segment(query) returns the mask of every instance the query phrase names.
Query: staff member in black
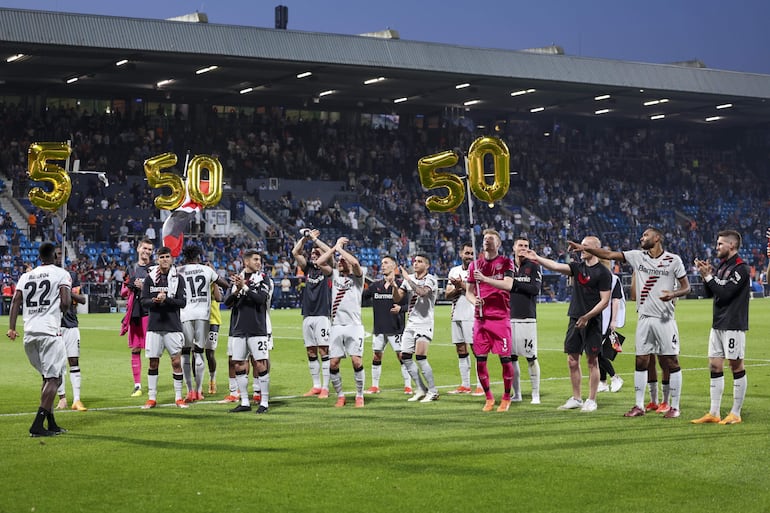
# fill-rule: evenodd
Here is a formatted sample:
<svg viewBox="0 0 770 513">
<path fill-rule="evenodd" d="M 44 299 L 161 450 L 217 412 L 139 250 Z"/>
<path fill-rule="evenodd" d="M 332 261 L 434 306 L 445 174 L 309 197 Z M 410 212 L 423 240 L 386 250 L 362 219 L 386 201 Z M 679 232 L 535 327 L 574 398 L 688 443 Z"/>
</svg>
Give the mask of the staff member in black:
<svg viewBox="0 0 770 513">
<path fill-rule="evenodd" d="M 748 329 L 750 290 L 750 278 L 749 265 L 738 256 L 742 236 L 736 231 L 725 230 L 718 233 L 716 245 L 716 256 L 721 260 L 715 272 L 710 262 L 696 259 L 695 264 L 704 282 L 706 297 L 713 297 L 713 322 L 709 337 L 709 348 L 708 352 L 711 377 L 710 396 L 711 402 L 710 411 L 702 417 L 691 422 L 696 424 L 717 423 L 724 425 L 742 423 L 741 410 L 746 395 L 747 381 L 744 365 L 746 333 Z M 722 420 L 720 414 L 721 400 L 724 389 L 724 359 L 728 359 L 733 375 L 733 405 L 729 415 Z"/>
<path fill-rule="evenodd" d="M 145 353 L 149 357 L 148 380 L 148 401 L 141 407 L 146 410 L 157 406 L 157 392 L 159 359 L 165 349 L 169 353 L 172 367 L 176 405 L 181 408 L 189 408 L 182 397 L 183 375 L 180 356 L 184 343 L 184 339 L 179 311 L 186 305 L 186 300 L 184 284 L 173 264 L 170 248 L 164 246 L 157 251 L 158 265 L 150 268 L 144 281 L 141 296 L 141 304 L 149 313 Z"/>
</svg>

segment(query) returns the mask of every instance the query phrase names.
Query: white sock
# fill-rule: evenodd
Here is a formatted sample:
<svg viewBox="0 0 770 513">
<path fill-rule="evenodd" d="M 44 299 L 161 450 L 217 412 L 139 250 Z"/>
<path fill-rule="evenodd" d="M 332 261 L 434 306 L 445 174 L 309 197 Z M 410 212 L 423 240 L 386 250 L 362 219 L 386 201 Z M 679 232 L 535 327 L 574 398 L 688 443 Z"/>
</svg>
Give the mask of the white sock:
<svg viewBox="0 0 770 513">
<path fill-rule="evenodd" d="M 263 375 L 259 377 L 261 396 L 260 405 L 265 407 L 269 407 L 269 390 L 270 378 L 269 371 Z"/>
<path fill-rule="evenodd" d="M 710 413 L 717 417 L 721 417 L 721 404 L 724 388 L 724 375 L 717 377 L 712 377 L 710 380 Z"/>
<path fill-rule="evenodd" d="M 645 406 L 644 402 L 645 390 L 647 386 L 647 370 L 641 371 L 636 370 L 634 374 L 635 396 L 635 401 L 636 405 L 643 410 Z M 652 402 L 656 402 L 652 398 L 652 389 L 650 389 Z M 655 392 L 655 396 L 657 396 L 657 392 Z"/>
<path fill-rule="evenodd" d="M 425 379 L 428 390 L 432 393 L 434 393 L 437 391 L 435 385 L 432 369 L 426 357 L 425 359 L 418 359 L 417 362 L 419 366 L 421 372 Z"/>
<path fill-rule="evenodd" d="M 241 374 L 236 374 L 235 378 L 240 397 L 241 405 L 246 406 L 250 406 L 250 398 L 248 392 L 248 375 L 245 373 Z"/>
<path fill-rule="evenodd" d="M 680 371 L 670 373 L 669 389 L 670 387 L 670 402 L 671 408 L 676 409 L 680 409 L 680 402 L 682 383 L 683 376 L 681 371 Z"/>
<path fill-rule="evenodd" d="M 204 376 L 205 368 L 203 353 L 194 352 L 195 372 L 195 377 L 196 391 L 202 392 L 202 385 Z"/>
<path fill-rule="evenodd" d="M 411 389 L 411 384 L 412 382 L 411 377 L 405 365 L 401 361 L 400 365 L 402 376 L 404 382 L 404 386 L 405 388 L 410 387 Z"/>
<path fill-rule="evenodd" d="M 328 356 L 326 356 L 321 358 L 321 379 L 322 377 L 321 386 L 322 389 L 329 389 L 330 373 L 330 361 Z"/>
<path fill-rule="evenodd" d="M 356 397 L 362 397 L 365 384 L 365 370 L 363 366 L 360 370 L 354 372 L 354 378 L 356 386 Z"/>
<path fill-rule="evenodd" d="M 235 396 L 239 395 L 239 390 L 238 386 L 237 379 L 236 377 L 228 377 L 228 386 L 229 392 L 231 396 Z"/>
<path fill-rule="evenodd" d="M 649 389 L 650 399 L 650 401 L 656 404 L 658 404 L 658 396 L 659 398 L 658 389 L 658 384 L 657 380 L 652 382 L 648 382 L 647 385 Z"/>
<path fill-rule="evenodd" d="M 342 389 L 342 380 L 339 372 L 331 373 L 330 378 L 331 383 L 334 389 L 338 396 L 343 396 Z"/>
<path fill-rule="evenodd" d="M 184 379 L 188 391 L 193 391 L 192 373 L 190 353 L 181 353 L 181 361 Z"/>
<path fill-rule="evenodd" d="M 157 396 L 158 374 L 148 374 L 148 400 L 157 400 Z"/>
<path fill-rule="evenodd" d="M 460 377 L 461 377 L 461 386 L 465 387 L 470 388 L 470 358 L 469 354 L 464 356 L 458 357 Z"/>
<path fill-rule="evenodd" d="M 173 384 L 175 395 L 175 401 L 182 399 L 182 394 L 183 384 L 182 382 L 183 376 L 179 374 L 173 373 Z"/>
<path fill-rule="evenodd" d="M 747 377 L 745 374 L 740 378 L 734 379 L 733 396 L 733 405 L 731 411 L 734 414 L 740 417 L 741 413 L 742 405 L 744 401 L 747 389 Z"/>
<path fill-rule="evenodd" d="M 321 388 L 321 365 L 317 359 L 312 360 L 308 359 L 308 365 L 313 385 L 312 384 L 313 388 Z"/>
<path fill-rule="evenodd" d="M 517 398 L 521 398 L 521 374 L 520 365 L 518 360 L 512 362 L 513 366 L 514 374 L 512 386 L 513 390 L 513 397 Z"/>
<path fill-rule="evenodd" d="M 539 361 L 536 359 L 532 361 L 528 361 L 528 368 L 532 389 L 532 397 L 539 397 L 540 393 L 540 368 Z"/>
<path fill-rule="evenodd" d="M 380 377 L 381 377 L 382 367 L 381 362 L 375 363 L 373 362 L 371 367 L 372 383 L 372 387 L 379 387 Z"/>
<path fill-rule="evenodd" d="M 73 395 L 73 402 L 79 401 L 81 392 L 81 373 L 79 367 L 75 366 L 70 369 L 70 380 L 72 385 Z"/>
</svg>

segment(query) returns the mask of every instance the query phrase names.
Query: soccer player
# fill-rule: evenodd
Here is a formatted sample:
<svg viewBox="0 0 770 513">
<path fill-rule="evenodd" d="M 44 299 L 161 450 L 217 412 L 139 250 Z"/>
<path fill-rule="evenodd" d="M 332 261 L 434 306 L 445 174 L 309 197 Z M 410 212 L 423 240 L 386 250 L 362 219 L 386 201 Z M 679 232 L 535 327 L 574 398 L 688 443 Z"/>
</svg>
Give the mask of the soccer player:
<svg viewBox="0 0 770 513">
<path fill-rule="evenodd" d="M 184 378 L 187 388 L 186 402 L 192 402 L 203 399 L 202 391 L 204 372 L 204 350 L 209 349 L 209 341 L 211 309 L 211 295 L 212 283 L 224 287 L 229 287 L 229 283 L 218 275 L 212 267 L 200 263 L 201 250 L 198 246 L 190 245 L 183 250 L 184 264 L 178 268 L 178 274 L 184 285 L 185 289 L 186 304 L 180 313 L 184 337 L 184 346 L 182 350 L 181 359 Z M 193 383 L 191 360 L 191 351 L 194 355 L 195 383 Z"/>
<path fill-rule="evenodd" d="M 511 358 L 514 369 L 513 394 L 512 401 L 522 401 L 520 382 L 520 369 L 518 357 L 526 357 L 532 392 L 531 404 L 540 404 L 540 367 L 537 357 L 537 332 L 536 315 L 537 297 L 540 292 L 542 281 L 542 270 L 538 264 L 527 259 L 524 254 L 530 247 L 529 240 L 521 237 L 514 240 L 513 281 L 510 297 L 510 305 L 512 348 Z"/>
<path fill-rule="evenodd" d="M 477 363 L 477 371 L 486 399 L 483 411 L 490 411 L 494 408 L 495 400 L 490 387 L 490 380 L 487 359 L 490 352 L 499 356 L 501 364 L 504 388 L 498 412 L 508 411 L 511 401 L 511 392 L 514 376 L 514 369 L 511 358 L 511 350 L 510 291 L 513 286 L 513 266 L 511 260 L 499 253 L 502 242 L 498 231 L 487 229 L 483 231 L 482 257 L 470 263 L 468 274 L 468 284 L 466 295 L 469 302 L 475 306 L 475 317 L 473 330 L 474 350 Z"/>
<path fill-rule="evenodd" d="M 382 369 L 382 355 L 388 344 L 392 347 L 399 362 L 404 383 L 404 391 L 407 395 L 412 393 L 411 378 L 403 362 L 401 355 L 401 339 L 403 331 L 407 304 L 405 296 L 398 304 L 393 301 L 393 288 L 400 286 L 400 281 L 393 276 L 398 267 L 394 257 L 386 256 L 381 259 L 381 270 L 383 278 L 372 283 L 368 288 L 363 291 L 362 299 L 372 299 L 373 319 L 373 334 L 372 338 L 373 356 L 371 373 L 372 377 L 372 386 L 364 392 L 370 394 L 380 393 L 379 385 Z"/>
<path fill-rule="evenodd" d="M 747 388 L 747 379 L 744 365 L 746 338 L 748 328 L 750 293 L 750 272 L 748 264 L 739 257 L 738 253 L 741 243 L 741 235 L 735 230 L 719 231 L 716 246 L 716 255 L 720 262 L 715 272 L 710 262 L 696 259 L 695 264 L 704 281 L 706 297 L 713 297 L 713 320 L 709 338 L 709 363 L 711 376 L 710 397 L 710 411 L 700 418 L 690 421 L 695 424 L 716 423 L 724 425 L 742 423 L 741 412 Z M 727 358 L 733 374 L 733 405 L 728 415 L 721 420 L 721 401 L 724 390 L 724 362 Z"/>
<path fill-rule="evenodd" d="M 216 351 L 218 344 L 218 338 L 221 322 L 221 315 L 220 304 L 223 298 L 222 290 L 216 283 L 212 283 L 211 288 L 211 311 L 209 321 L 209 327 L 208 340 L 205 347 L 205 353 L 210 377 L 209 381 L 208 394 L 213 395 L 217 393 L 216 370 L 217 370 Z"/>
<path fill-rule="evenodd" d="M 86 300 L 80 289 L 81 285 L 77 273 L 68 270 L 71 280 L 71 305 L 62 315 L 62 336 L 64 343 L 67 362 L 69 366 L 73 397 L 72 410 L 81 411 L 88 411 L 81 400 L 81 372 L 79 367 L 80 345 L 80 338 L 79 323 L 77 315 L 77 304 L 85 304 Z M 63 373 L 61 383 L 58 389 L 59 401 L 56 409 L 67 409 L 65 378 L 67 373 Z M 55 251 L 56 262 L 61 268 L 62 256 L 61 249 L 57 247 Z"/>
<path fill-rule="evenodd" d="M 340 359 L 350 356 L 354 372 L 354 378 L 356 386 L 355 408 L 364 408 L 363 392 L 365 380 L 365 373 L 362 362 L 364 333 L 361 315 L 361 303 L 364 280 L 363 271 L 357 258 L 344 249 L 349 240 L 345 237 L 340 237 L 333 247 L 328 248 L 317 260 L 328 261 L 336 250 L 340 256 L 332 277 L 332 294 L 333 298 L 331 314 L 332 318 L 329 350 L 330 362 L 330 380 L 337 394 L 336 407 L 343 407 L 346 401 L 342 388 L 342 379 L 339 371 Z"/>
<path fill-rule="evenodd" d="M 584 412 L 594 412 L 597 408 L 596 397 L 600 375 L 598 364 L 598 355 L 602 349 L 602 337 L 601 314 L 610 301 L 612 278 L 611 273 L 589 249 L 600 249 L 600 240 L 594 236 L 586 236 L 576 248 L 581 251 L 581 262 L 560 263 L 538 255 L 532 250 L 525 251 L 524 256 L 550 270 L 573 277 L 573 294 L 568 311 L 569 323 L 564 345 L 564 352 L 568 354 L 568 363 L 573 395 L 558 409 L 573 409 L 580 408 Z M 585 402 L 582 401 L 580 355 L 585 351 L 589 372 L 589 395 Z"/>
<path fill-rule="evenodd" d="M 412 261 L 414 273 L 410 275 L 402 265 L 400 269 L 404 280 L 400 286 L 395 287 L 395 277 L 391 280 L 394 284 L 393 293 L 393 300 L 399 302 L 409 293 L 409 302 L 406 325 L 402 338 L 402 359 L 410 375 L 415 383 L 415 393 L 408 401 L 413 402 L 420 401 L 426 403 L 439 399 L 439 393 L 436 387 L 432 368 L 427 359 L 428 348 L 433 337 L 434 323 L 434 312 L 438 289 L 438 283 L 436 277 L 429 273 L 431 262 L 426 254 L 419 253 L 414 256 Z M 417 363 L 413 362 L 413 355 Z"/>
<path fill-rule="evenodd" d="M 468 277 L 468 267 L 475 257 L 472 244 L 467 242 L 462 244 L 460 251 L 461 264 L 451 268 L 448 274 L 448 283 L 445 290 L 445 297 L 452 301 L 451 320 L 451 336 L 457 352 L 461 384 L 455 389 L 450 391 L 449 394 L 468 394 L 472 393 L 470 377 L 471 373 L 470 357 L 468 346 L 473 344 L 473 332 L 474 306 L 468 300 L 465 294 Z M 480 382 L 474 395 L 483 395 Z"/>
<path fill-rule="evenodd" d="M 149 269 L 142 286 L 141 301 L 143 308 L 148 311 L 146 354 L 149 359 L 148 372 L 148 399 L 141 408 L 146 409 L 156 408 L 157 403 L 157 393 L 159 360 L 165 349 L 169 354 L 172 368 L 175 397 L 175 404 L 180 408 L 189 408 L 182 397 L 183 377 L 180 356 L 184 343 L 184 338 L 180 312 L 186 303 L 185 288 L 184 282 L 173 263 L 170 248 L 163 246 L 157 252 L 158 264 Z"/>
<path fill-rule="evenodd" d="M 39 409 L 29 430 L 30 435 L 34 437 L 58 435 L 67 431 L 57 425 L 52 408 L 65 366 L 65 347 L 60 333 L 62 312 L 68 309 L 71 303 L 71 279 L 69 273 L 55 265 L 55 246 L 49 242 L 43 242 L 39 249 L 41 265 L 23 274 L 20 278 L 15 290 L 11 305 L 7 335 L 13 342 L 18 336 L 16 329 L 17 319 L 23 302 L 23 322 L 25 327 L 23 339 L 24 347 L 29 361 L 41 375 L 43 379 Z"/>
<path fill-rule="evenodd" d="M 243 252 L 243 271 L 231 277 L 232 286 L 224 304 L 232 309 L 228 344 L 232 357 L 240 399 L 240 404 L 228 411 L 233 413 L 251 411 L 248 390 L 248 372 L 249 356 L 253 357 L 260 387 L 260 403 L 255 413 L 260 414 L 267 413 L 269 408 L 269 385 L 270 381 L 269 368 L 269 333 L 270 285 L 273 281 L 261 271 L 261 255 L 254 249 L 248 249 Z"/>
<path fill-rule="evenodd" d="M 131 397 L 138 397 L 142 395 L 141 384 L 141 374 L 142 370 L 141 357 L 141 352 L 145 347 L 148 322 L 148 313 L 142 305 L 141 300 L 142 285 L 152 261 L 153 243 L 148 239 L 142 239 L 139 243 L 137 248 L 138 262 L 128 271 L 126 280 L 121 289 L 121 296 L 127 299 L 127 311 L 122 323 L 121 334 L 128 334 L 128 345 L 131 351 L 131 365 L 134 382 L 134 387 Z"/>
<path fill-rule="evenodd" d="M 674 299 L 688 295 L 690 287 L 685 268 L 680 257 L 663 249 L 663 233 L 656 228 L 650 227 L 645 230 L 640 238 L 640 250 L 612 251 L 598 247 L 569 242 L 570 249 L 583 251 L 604 259 L 628 262 L 635 271 L 636 281 L 638 322 L 635 336 L 636 358 L 634 379 L 636 404 L 624 415 L 628 417 L 637 417 L 645 414 L 644 396 L 647 383 L 648 366 L 650 354 L 656 354 L 663 370 L 669 372 L 670 408 L 664 415 L 665 419 L 680 417 L 680 402 L 682 382 L 682 375 L 678 359 L 680 347 L 678 329 L 674 314 Z"/>
<path fill-rule="evenodd" d="M 331 288 L 328 280 L 334 271 L 328 260 L 319 260 L 320 255 L 329 250 L 329 246 L 319 239 L 320 231 L 307 229 L 302 231 L 302 236 L 296 243 L 292 250 L 292 254 L 298 265 L 305 275 L 305 285 L 302 297 L 303 335 L 313 387 L 304 395 L 328 398 L 329 366 L 329 339 L 331 328 Z M 309 241 L 315 245 L 310 251 L 309 259 L 305 257 L 304 248 Z"/>
</svg>

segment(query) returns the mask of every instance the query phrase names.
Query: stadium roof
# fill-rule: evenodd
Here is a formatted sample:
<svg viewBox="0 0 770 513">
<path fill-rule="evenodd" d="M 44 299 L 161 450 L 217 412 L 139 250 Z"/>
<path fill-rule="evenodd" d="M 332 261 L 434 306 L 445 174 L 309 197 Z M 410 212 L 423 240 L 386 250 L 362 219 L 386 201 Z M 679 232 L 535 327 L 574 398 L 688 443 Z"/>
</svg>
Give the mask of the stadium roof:
<svg viewBox="0 0 770 513">
<path fill-rule="evenodd" d="M 277 105 L 296 108 L 429 115 L 447 108 L 468 109 L 479 119 L 511 115 L 604 116 L 636 121 L 659 117 L 679 123 L 708 123 L 710 117 L 716 126 L 753 126 L 770 124 L 770 76 L 674 65 L 627 62 L 358 36 L 186 22 L 7 9 L 0 10 L 0 93 L 82 98 L 119 98 L 224 105 Z"/>
</svg>

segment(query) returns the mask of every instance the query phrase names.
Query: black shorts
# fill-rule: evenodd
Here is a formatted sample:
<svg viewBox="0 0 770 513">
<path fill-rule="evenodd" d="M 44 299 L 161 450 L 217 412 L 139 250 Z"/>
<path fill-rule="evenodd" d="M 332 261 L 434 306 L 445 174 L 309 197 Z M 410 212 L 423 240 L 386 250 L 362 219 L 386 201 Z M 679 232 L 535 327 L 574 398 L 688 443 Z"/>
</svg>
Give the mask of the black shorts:
<svg viewBox="0 0 770 513">
<path fill-rule="evenodd" d="M 585 328 L 579 330 L 575 326 L 577 318 L 570 318 L 567 332 L 564 344 L 564 352 L 568 354 L 577 354 L 584 353 L 590 356 L 597 356 L 601 353 L 602 347 L 602 335 L 600 321 L 602 316 L 597 316 L 589 320 Z"/>
</svg>

